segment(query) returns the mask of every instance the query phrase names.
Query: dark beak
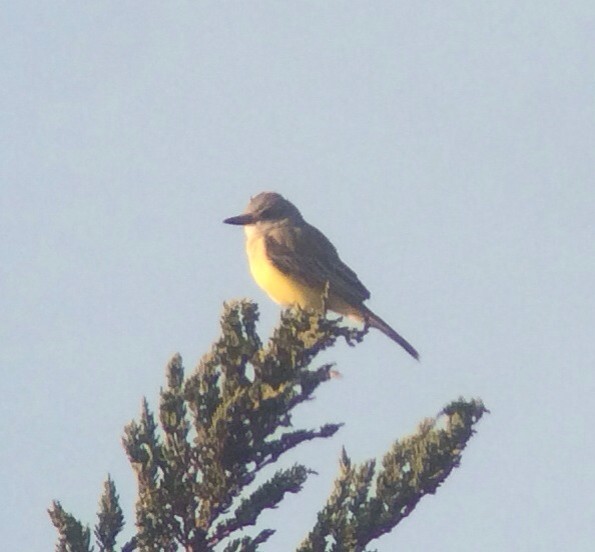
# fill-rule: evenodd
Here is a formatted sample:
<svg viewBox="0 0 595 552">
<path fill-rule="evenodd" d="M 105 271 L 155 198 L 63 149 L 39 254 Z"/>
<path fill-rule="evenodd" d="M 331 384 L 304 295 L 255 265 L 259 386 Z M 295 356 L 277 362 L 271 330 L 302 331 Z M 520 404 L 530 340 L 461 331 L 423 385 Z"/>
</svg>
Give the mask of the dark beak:
<svg viewBox="0 0 595 552">
<path fill-rule="evenodd" d="M 224 220 L 223 222 L 227 224 L 238 225 L 243 225 L 252 224 L 256 221 L 252 214 L 242 214 L 242 215 L 231 217 Z"/>
</svg>

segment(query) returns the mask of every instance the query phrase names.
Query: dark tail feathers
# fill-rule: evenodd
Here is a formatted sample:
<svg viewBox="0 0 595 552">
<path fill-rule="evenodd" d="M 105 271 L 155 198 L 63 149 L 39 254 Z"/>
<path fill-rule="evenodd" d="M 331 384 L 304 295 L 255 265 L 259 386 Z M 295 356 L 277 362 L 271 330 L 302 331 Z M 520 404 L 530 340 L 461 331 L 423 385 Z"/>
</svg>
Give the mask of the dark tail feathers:
<svg viewBox="0 0 595 552">
<path fill-rule="evenodd" d="M 419 354 L 415 348 L 405 339 L 383 320 L 365 306 L 364 315 L 370 326 L 381 331 L 408 352 L 411 356 L 417 360 L 419 360 Z"/>
</svg>

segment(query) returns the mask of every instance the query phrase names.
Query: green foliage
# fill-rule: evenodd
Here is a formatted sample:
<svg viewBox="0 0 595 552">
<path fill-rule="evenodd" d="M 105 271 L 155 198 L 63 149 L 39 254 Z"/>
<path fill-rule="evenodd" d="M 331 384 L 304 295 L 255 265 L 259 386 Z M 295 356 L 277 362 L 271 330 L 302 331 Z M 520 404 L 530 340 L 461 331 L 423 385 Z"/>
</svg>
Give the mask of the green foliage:
<svg viewBox="0 0 595 552">
<path fill-rule="evenodd" d="M 59 538 L 55 548 L 56 552 L 91 552 L 92 548 L 90 545 L 90 532 L 89 528 L 84 526 L 70 514 L 66 512 L 58 501 L 53 501 L 51 508 L 48 511 L 52 522 L 58 531 Z"/>
<path fill-rule="evenodd" d="M 121 531 L 124 525 L 124 520 L 113 480 L 109 475 L 104 484 L 104 490 L 99 502 L 98 523 L 94 530 L 99 552 L 115 552 L 116 537 Z M 84 526 L 70 514 L 64 510 L 59 502 L 54 501 L 48 511 L 52 522 L 58 531 L 59 537 L 55 552 L 90 552 L 94 550 L 90 543 L 90 529 Z M 130 543 L 127 547 L 122 548 L 123 552 L 130 551 L 134 543 Z"/>
<path fill-rule="evenodd" d="M 382 460 L 382 468 L 377 471 L 373 460 L 354 467 L 344 451 L 340 463 L 340 474 L 335 483 L 335 488 L 324 509 L 320 512 L 314 529 L 298 549 L 298 552 L 362 552 L 370 541 L 391 530 L 414 509 L 419 500 L 426 494 L 433 493 L 459 463 L 462 452 L 473 433 L 472 427 L 487 412 L 482 402 L 478 400 L 465 401 L 460 399 L 446 407 L 440 417 L 423 421 L 415 434 L 396 442 Z"/>
<path fill-rule="evenodd" d="M 315 354 L 331 345 L 341 334 L 351 341 L 361 339 L 361 333 L 351 330 L 336 331 L 339 324 L 304 312 L 285 316 L 270 343 L 264 348 L 255 330 L 257 312 L 255 304 L 242 302 L 227 306 L 222 321 L 222 335 L 191 376 L 185 380 L 180 356 L 174 356 L 167 369 L 167 387 L 162 391 L 159 414 L 163 436 L 157 435 L 154 417 L 144 401 L 140 422 L 132 422 L 125 430 L 124 446 L 137 475 L 139 494 L 137 505 L 137 543 L 142 550 L 176 550 L 176 542 L 192 550 L 209 550 L 233 533 L 256 522 L 263 509 L 276 507 L 286 492 L 299 492 L 309 472 L 303 465 L 277 473 L 236 506 L 234 502 L 253 481 L 258 473 L 290 449 L 307 440 L 334 435 L 340 424 L 328 424 L 318 429 L 291 430 L 291 412 L 299 404 L 308 399 L 319 384 L 329 379 L 331 366 L 327 365 L 313 371 L 307 369 Z M 254 545 L 243 539 L 235 545 L 247 550 Z M 268 538 L 268 533 L 261 533 L 258 543 Z"/>
<path fill-rule="evenodd" d="M 120 507 L 119 502 L 114 483 L 108 474 L 108 478 L 104 484 L 104 491 L 100 501 L 100 508 L 98 514 L 98 523 L 94 532 L 100 552 L 115 552 L 116 537 L 121 531 L 124 525 L 124 520 L 122 511 Z"/>
<path fill-rule="evenodd" d="M 262 511 L 277 507 L 287 493 L 298 493 L 312 472 L 302 464 L 278 471 L 257 485 L 255 480 L 264 468 L 301 443 L 334 435 L 342 424 L 330 423 L 314 429 L 293 429 L 292 409 L 310 399 L 318 386 L 332 377 L 332 365 L 309 368 L 316 355 L 343 337 L 350 345 L 362 340 L 367 331 L 346 328 L 336 321 L 300 309 L 283 312 L 280 325 L 265 346 L 256 333 L 257 306 L 247 301 L 227 304 L 221 321 L 222 335 L 187 378 L 179 354 L 168 363 L 166 387 L 161 390 L 158 419 L 143 399 L 140 418 L 126 426 L 122 443 L 134 470 L 138 487 L 135 536 L 120 549 L 124 552 L 141 551 L 208 551 L 243 552 L 256 551 L 275 532 L 264 528 L 253 537 L 237 533 L 256 524 Z M 413 509 L 420 497 L 435 490 L 457 464 L 474 425 L 484 411 L 482 403 L 460 401 L 445 408 L 443 429 L 435 419 L 424 422 L 416 434 L 396 443 L 383 460 L 383 468 L 376 473 L 374 461 L 353 468 L 346 454 L 342 457 L 340 475 L 330 500 L 318 517 L 318 522 L 299 550 L 324 551 L 362 550 L 369 541 L 390 530 Z M 102 496 L 94 535 L 100 552 L 113 552 L 124 522 L 113 481 L 108 476 Z M 55 502 L 49 512 L 59 535 L 57 552 L 91 551 L 90 531 Z"/>
</svg>

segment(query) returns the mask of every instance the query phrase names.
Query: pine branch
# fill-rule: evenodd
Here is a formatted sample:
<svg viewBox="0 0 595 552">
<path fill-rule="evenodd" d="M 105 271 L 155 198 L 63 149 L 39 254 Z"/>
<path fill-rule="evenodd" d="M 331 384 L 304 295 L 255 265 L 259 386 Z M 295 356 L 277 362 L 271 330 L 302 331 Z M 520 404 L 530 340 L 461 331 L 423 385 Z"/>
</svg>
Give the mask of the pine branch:
<svg viewBox="0 0 595 552">
<path fill-rule="evenodd" d="M 48 511 L 51 520 L 58 532 L 58 541 L 55 548 L 56 552 L 92 552 L 92 548 L 90 544 L 90 530 L 70 514 L 66 512 L 58 501 L 53 501 L 51 508 Z"/>
<path fill-rule="evenodd" d="M 226 552 L 254 552 L 274 533 L 270 528 L 261 529 L 255 537 L 232 538 L 240 531 L 256 524 L 264 509 L 277 508 L 286 494 L 298 492 L 311 472 L 301 464 L 278 472 L 251 488 L 264 468 L 305 441 L 333 436 L 342 425 L 332 422 L 315 429 L 293 429 L 292 414 L 295 407 L 311 399 L 316 389 L 333 376 L 332 364 L 311 368 L 314 357 L 343 337 L 350 346 L 362 340 L 368 328 L 359 331 L 341 326 L 339 321 L 298 309 L 283 312 L 280 324 L 267 344 L 263 345 L 256 332 L 257 306 L 247 301 L 227 304 L 221 320 L 222 334 L 189 377 L 185 376 L 181 356 L 175 355 L 166 368 L 166 385 L 161 391 L 157 417 L 143 399 L 140 418 L 127 425 L 122 442 L 137 478 L 136 533 L 122 548 L 121 552 L 172 552 L 182 549 L 188 552 L 210 552 L 223 546 Z M 344 452 L 340 461 L 341 470 L 334 491 L 311 533 L 299 551 L 363 551 L 368 542 L 389 531 L 411 512 L 421 497 L 434 491 L 460 461 L 460 455 L 485 409 L 479 401 L 459 401 L 446 407 L 440 419 L 425 421 L 416 434 L 396 443 L 383 460 L 379 470 L 373 460 L 354 467 Z M 124 524 L 114 483 L 108 476 L 101 499 L 95 534 L 100 552 L 115 552 L 116 539 Z M 58 531 L 57 552 L 91 552 L 90 531 L 54 501 L 49 513 Z"/>
<path fill-rule="evenodd" d="M 363 332 L 342 328 L 339 323 L 305 311 L 297 311 L 283 315 L 281 324 L 267 346 L 263 347 L 255 331 L 258 313 L 254 303 L 238 302 L 226 306 L 222 321 L 222 335 L 192 374 L 185 379 L 181 358 L 177 354 L 167 366 L 167 386 L 162 390 L 159 412 L 160 432 L 145 400 L 139 422 L 132 422 L 126 429 L 124 445 L 137 474 L 139 493 L 137 505 L 137 546 L 144 550 L 174 550 L 176 542 L 193 551 L 207 551 L 243 527 L 254 524 L 264 509 L 274 507 L 287 492 L 298 492 L 308 472 L 304 467 L 279 472 L 237 505 L 236 500 L 254 481 L 259 472 L 291 449 L 308 440 L 330 437 L 339 429 L 340 424 L 327 424 L 318 429 L 291 430 L 291 412 L 299 403 L 310 399 L 317 386 L 331 378 L 330 364 L 311 371 L 309 365 L 317 353 L 330 346 L 341 336 L 350 342 L 361 339 Z M 241 539 L 236 546 L 253 546 L 252 541 Z"/>
<path fill-rule="evenodd" d="M 423 496 L 433 493 L 460 462 L 462 452 L 474 432 L 473 427 L 487 411 L 480 400 L 465 401 L 461 399 L 447 406 L 438 418 L 423 421 L 415 434 L 395 443 L 390 451 L 384 456 L 381 469 L 375 475 L 375 463 L 370 461 L 354 468 L 344 450 L 340 463 L 340 474 L 335 483 L 335 488 L 325 508 L 319 513 L 316 525 L 308 537 L 298 548 L 298 552 L 341 552 L 345 551 L 362 552 L 370 541 L 390 531 L 412 511 Z"/>
<path fill-rule="evenodd" d="M 280 503 L 286 493 L 296 493 L 300 491 L 309 474 L 314 473 L 301 465 L 296 465 L 289 469 L 277 471 L 271 479 L 263 484 L 242 501 L 235 511 L 234 517 L 218 525 L 212 540 L 215 543 L 219 542 L 225 537 L 233 532 L 251 525 L 255 525 L 257 519 L 264 509 L 273 509 Z"/>
<path fill-rule="evenodd" d="M 229 543 L 225 548 L 223 552 L 257 552 L 259 545 L 267 541 L 274 532 L 273 530 L 263 530 L 253 539 L 249 537 L 245 537 L 241 539 L 237 539 Z"/>
<path fill-rule="evenodd" d="M 109 475 L 104 485 L 104 491 L 100 501 L 100 506 L 98 514 L 98 523 L 95 528 L 94 532 L 100 552 L 115 552 L 116 537 L 121 531 L 124 525 L 124 520 L 114 482 Z"/>
<path fill-rule="evenodd" d="M 133 422 L 126 427 L 123 439 L 123 444 L 137 477 L 138 487 L 138 495 L 136 511 L 137 515 L 137 536 L 136 545 L 140 548 L 147 551 L 156 551 L 175 552 L 177 548 L 176 541 L 182 534 L 179 522 L 173 514 L 171 504 L 168 504 L 166 490 L 162 484 L 164 469 L 166 465 L 161 441 L 157 434 L 157 424 L 145 398 L 143 399 L 140 423 Z"/>
</svg>

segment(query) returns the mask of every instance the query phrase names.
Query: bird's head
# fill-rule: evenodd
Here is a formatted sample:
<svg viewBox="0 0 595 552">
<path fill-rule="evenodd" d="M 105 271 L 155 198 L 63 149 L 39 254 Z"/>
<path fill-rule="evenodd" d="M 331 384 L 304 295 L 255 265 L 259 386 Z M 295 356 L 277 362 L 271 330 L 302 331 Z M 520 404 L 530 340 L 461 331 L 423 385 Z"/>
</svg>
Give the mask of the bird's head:
<svg viewBox="0 0 595 552">
<path fill-rule="evenodd" d="M 225 219 L 224 223 L 236 225 L 254 225 L 263 222 L 270 223 L 281 222 L 285 220 L 289 220 L 295 223 L 303 220 L 299 210 L 290 202 L 277 193 L 273 192 L 262 192 L 252 198 L 243 214 Z"/>
</svg>

